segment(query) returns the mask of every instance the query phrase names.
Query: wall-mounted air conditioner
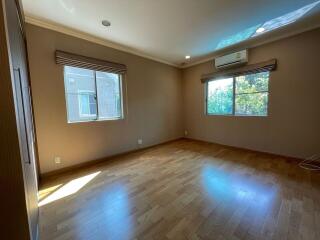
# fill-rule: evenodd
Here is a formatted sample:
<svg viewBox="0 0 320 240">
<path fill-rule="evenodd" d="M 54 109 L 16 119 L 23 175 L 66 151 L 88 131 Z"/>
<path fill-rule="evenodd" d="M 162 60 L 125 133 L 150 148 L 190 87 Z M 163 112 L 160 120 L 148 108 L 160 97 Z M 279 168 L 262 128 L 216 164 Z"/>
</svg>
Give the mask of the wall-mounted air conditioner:
<svg viewBox="0 0 320 240">
<path fill-rule="evenodd" d="M 243 50 L 238 52 L 219 57 L 215 59 L 215 67 L 218 69 L 220 69 L 232 67 L 239 65 L 244 64 L 248 62 L 248 52 L 247 50 Z"/>
</svg>

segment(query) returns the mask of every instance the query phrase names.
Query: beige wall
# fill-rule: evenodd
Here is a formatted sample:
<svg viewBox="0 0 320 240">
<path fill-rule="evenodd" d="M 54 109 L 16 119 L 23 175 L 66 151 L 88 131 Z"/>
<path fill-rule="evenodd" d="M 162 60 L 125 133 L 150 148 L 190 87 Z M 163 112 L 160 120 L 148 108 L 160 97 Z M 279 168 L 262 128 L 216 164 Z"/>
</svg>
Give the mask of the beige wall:
<svg viewBox="0 0 320 240">
<path fill-rule="evenodd" d="M 206 116 L 204 112 L 204 85 L 200 83 L 200 74 L 214 72 L 213 61 L 182 70 L 133 55 L 31 25 L 27 25 L 27 33 L 37 135 L 38 139 L 41 173 L 43 173 L 120 153 L 138 148 L 137 139 L 142 137 L 144 147 L 181 137 L 185 129 L 189 132 L 187 137 L 260 151 L 296 157 L 304 157 L 320 152 L 320 78 L 318 73 L 319 65 L 318 53 L 320 53 L 320 29 L 312 31 L 252 49 L 249 54 L 250 64 L 274 58 L 278 58 L 278 70 L 272 73 L 270 80 L 269 117 L 250 117 Z M 63 76 L 63 68 L 54 63 L 54 52 L 57 49 L 126 64 L 128 68 L 126 79 L 127 93 L 124 99 L 127 105 L 126 120 L 70 124 L 67 123 Z M 61 156 L 62 164 L 58 165 L 54 164 L 54 156 Z"/>
<path fill-rule="evenodd" d="M 204 85 L 200 83 L 200 75 L 214 71 L 213 61 L 188 68 L 183 71 L 184 117 L 185 128 L 189 133 L 188 137 L 203 140 L 239 147 L 262 151 L 296 157 L 305 157 L 320 152 L 320 78 L 319 73 L 320 63 L 319 59 L 320 49 L 320 29 L 316 30 L 255 48 L 250 50 L 249 58 L 251 64 L 274 58 L 278 58 L 278 70 L 271 74 L 269 101 L 269 117 L 261 117 L 205 116 L 204 111 Z"/>
<path fill-rule="evenodd" d="M 137 56 L 95 44 L 56 32 L 31 25 L 27 25 L 27 36 L 33 94 L 41 173 L 43 173 L 97 159 L 138 148 L 137 139 L 142 137 L 144 147 L 181 137 L 183 133 L 182 120 L 182 91 L 181 70 Z M 67 124 L 67 118 L 63 74 L 63 68 L 55 64 L 54 53 L 56 49 L 67 51 L 83 55 L 126 64 L 128 68 L 126 79 L 127 94 L 126 95 L 127 111 L 125 115 L 125 120 Z M 54 163 L 54 156 L 61 156 L 62 164 L 58 165 Z"/>
</svg>

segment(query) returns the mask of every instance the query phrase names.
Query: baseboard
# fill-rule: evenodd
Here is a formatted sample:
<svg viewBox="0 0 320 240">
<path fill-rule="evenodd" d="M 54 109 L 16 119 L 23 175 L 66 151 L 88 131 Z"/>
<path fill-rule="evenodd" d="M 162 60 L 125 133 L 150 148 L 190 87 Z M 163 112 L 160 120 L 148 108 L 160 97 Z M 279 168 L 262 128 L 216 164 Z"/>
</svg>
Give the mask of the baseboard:
<svg viewBox="0 0 320 240">
<path fill-rule="evenodd" d="M 65 173 L 90 167 L 105 162 L 113 161 L 112 160 L 125 155 L 130 154 L 141 152 L 151 148 L 163 145 L 182 140 L 202 143 L 209 144 L 213 144 L 217 146 L 220 146 L 227 149 L 238 151 L 244 151 L 259 154 L 263 154 L 267 156 L 270 156 L 274 158 L 282 158 L 296 162 L 302 161 L 304 159 L 299 158 L 282 155 L 273 153 L 260 151 L 239 147 L 221 144 L 219 143 L 211 142 L 199 139 L 183 137 L 180 137 L 175 139 L 166 141 L 156 144 L 151 145 L 146 147 L 123 152 L 103 158 L 90 161 L 71 166 L 63 168 L 49 172 L 41 174 L 40 177 L 41 180 L 48 178 L 56 177 L 60 175 Z"/>
<path fill-rule="evenodd" d="M 211 142 L 204 140 L 193 138 L 187 137 L 183 137 L 185 138 L 180 138 L 183 139 L 193 141 L 201 142 L 207 144 L 212 144 L 226 148 L 232 150 L 240 151 L 244 151 L 253 153 L 262 154 L 276 158 L 284 158 L 288 160 L 299 161 L 299 162 L 303 160 L 305 160 L 304 159 L 296 157 L 288 156 L 274 153 L 261 151 L 257 150 L 240 147 L 233 146 L 229 145 L 221 144 L 222 143 Z"/>
<path fill-rule="evenodd" d="M 177 141 L 178 141 L 184 138 L 183 137 L 179 137 L 171 140 L 166 141 L 151 145 L 146 147 L 123 152 L 99 159 L 97 159 L 78 164 L 71 166 L 52 171 L 41 174 L 40 173 L 40 178 L 41 182 L 44 179 L 58 176 L 65 173 L 86 168 L 105 162 L 112 160 L 112 159 L 120 157 L 124 155 L 131 154 L 144 151 L 151 148 L 163 145 Z"/>
</svg>

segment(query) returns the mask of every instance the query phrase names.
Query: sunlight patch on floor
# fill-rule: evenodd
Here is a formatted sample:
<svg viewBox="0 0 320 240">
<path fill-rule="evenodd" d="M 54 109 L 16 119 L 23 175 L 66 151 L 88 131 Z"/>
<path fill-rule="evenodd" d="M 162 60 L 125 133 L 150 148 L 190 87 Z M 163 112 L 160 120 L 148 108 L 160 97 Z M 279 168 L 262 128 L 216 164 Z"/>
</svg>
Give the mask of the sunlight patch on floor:
<svg viewBox="0 0 320 240">
<path fill-rule="evenodd" d="M 99 174 L 102 172 L 100 171 L 99 171 L 73 180 L 67 183 L 51 194 L 47 197 L 40 201 L 38 205 L 40 207 L 55 201 L 71 195 L 76 193 Z M 60 186 L 58 185 L 54 187 L 52 187 L 56 189 Z M 43 190 L 46 191 L 47 189 Z"/>
<path fill-rule="evenodd" d="M 38 199 L 41 201 L 42 200 L 50 194 L 56 190 L 64 184 L 59 184 L 54 186 L 53 186 L 39 191 L 38 195 Z"/>
</svg>

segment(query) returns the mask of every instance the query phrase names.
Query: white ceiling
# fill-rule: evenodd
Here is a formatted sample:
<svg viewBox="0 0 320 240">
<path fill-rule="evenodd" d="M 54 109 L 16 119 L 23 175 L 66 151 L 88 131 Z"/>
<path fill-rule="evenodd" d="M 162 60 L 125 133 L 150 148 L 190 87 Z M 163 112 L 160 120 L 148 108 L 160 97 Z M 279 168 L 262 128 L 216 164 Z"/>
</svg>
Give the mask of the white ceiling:
<svg viewBox="0 0 320 240">
<path fill-rule="evenodd" d="M 22 0 L 25 13 L 28 21 L 45 26 L 57 26 L 61 29 L 67 29 L 96 37 L 121 49 L 174 65 L 178 65 L 186 61 L 183 56 L 191 54 L 191 58 L 187 64 L 198 62 L 217 53 L 215 49 L 220 41 L 244 30 L 291 12 L 316 1 L 314 0 Z M 320 26 L 320 4 L 296 23 L 278 30 L 278 38 L 290 32 L 282 30 L 288 28 L 292 32 L 300 32 L 314 26 Z M 103 19 L 111 20 L 112 26 L 107 29 L 101 25 Z M 259 37 L 260 41 L 265 41 L 267 37 L 271 37 L 270 33 L 266 33 L 264 37 Z"/>
</svg>

